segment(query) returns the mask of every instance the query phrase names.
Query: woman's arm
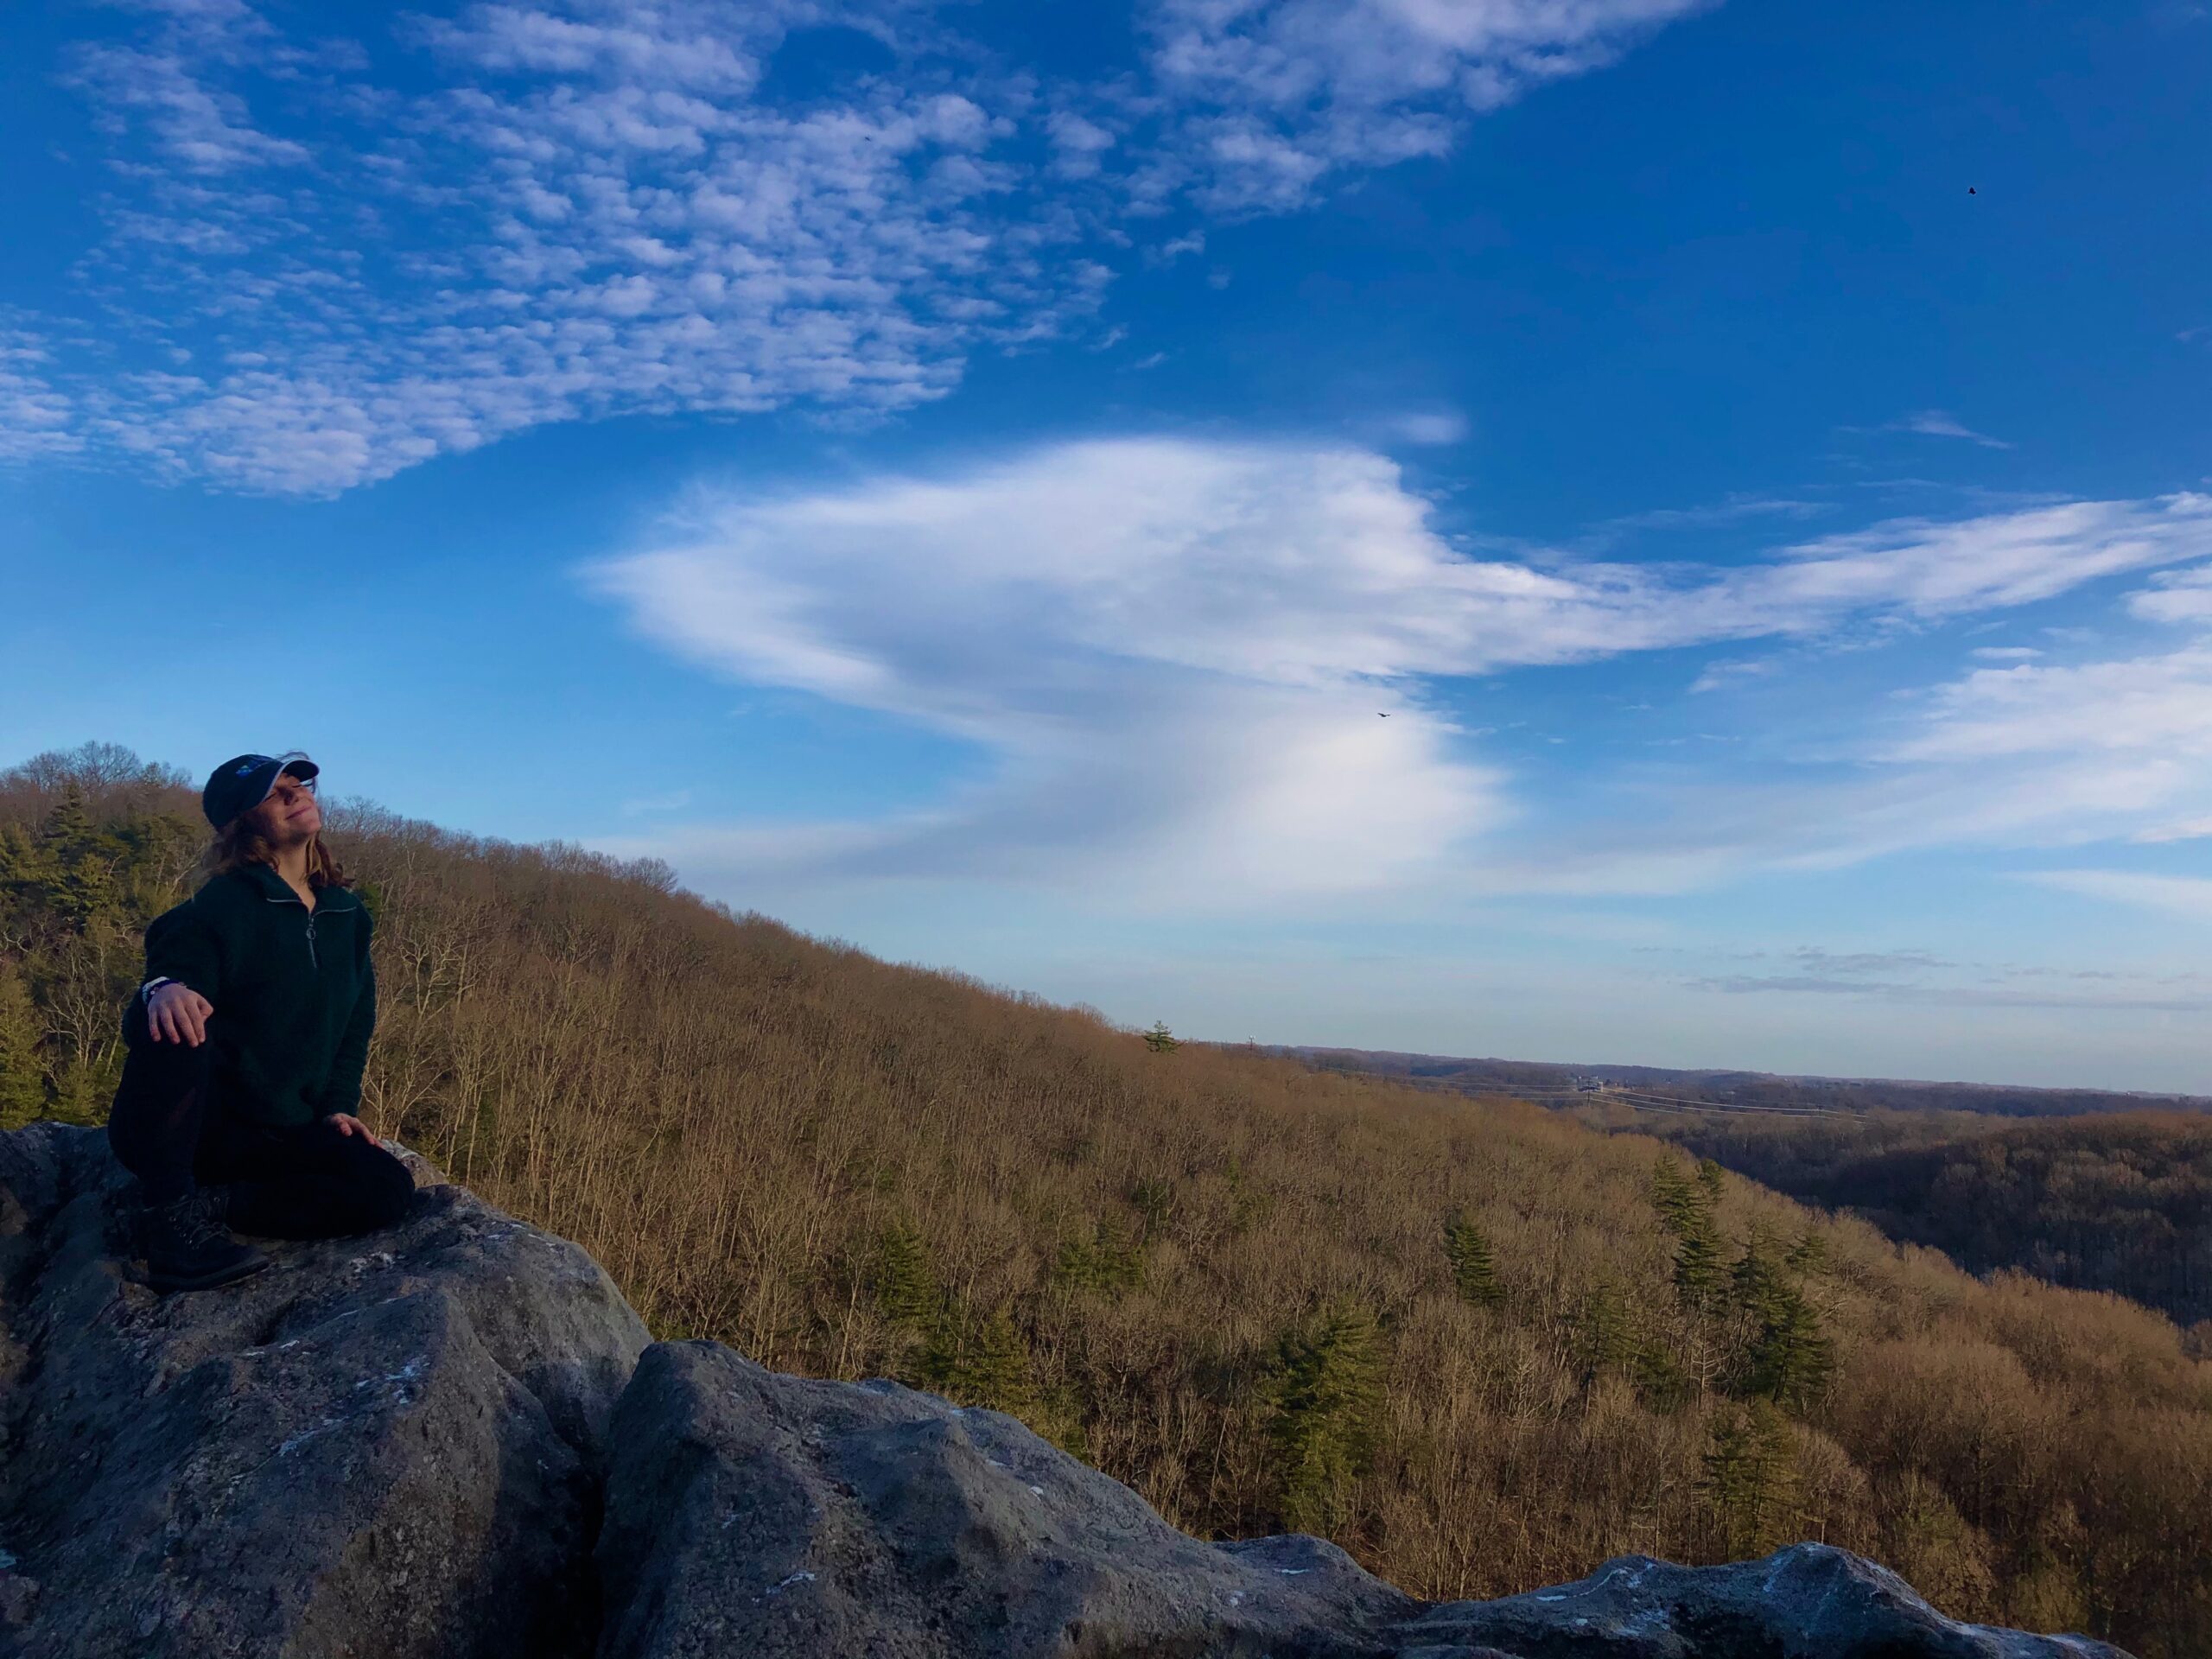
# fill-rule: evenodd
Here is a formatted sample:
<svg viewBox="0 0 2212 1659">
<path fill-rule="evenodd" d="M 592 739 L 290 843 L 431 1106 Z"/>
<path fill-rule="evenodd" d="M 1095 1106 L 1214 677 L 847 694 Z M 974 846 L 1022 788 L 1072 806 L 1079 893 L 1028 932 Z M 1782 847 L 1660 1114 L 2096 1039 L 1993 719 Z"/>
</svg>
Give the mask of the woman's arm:
<svg viewBox="0 0 2212 1659">
<path fill-rule="evenodd" d="M 376 988 L 372 965 L 365 959 L 363 982 L 334 1057 L 329 1079 L 318 1106 L 318 1116 L 354 1115 L 359 1106 L 366 1056 L 376 1019 Z"/>
<path fill-rule="evenodd" d="M 149 1033 L 155 1041 L 171 1040 L 195 1046 L 205 1039 L 205 1024 L 221 990 L 220 956 L 214 934 L 189 900 L 154 918 L 146 934 L 146 976 L 139 992 L 147 1007 Z"/>
</svg>

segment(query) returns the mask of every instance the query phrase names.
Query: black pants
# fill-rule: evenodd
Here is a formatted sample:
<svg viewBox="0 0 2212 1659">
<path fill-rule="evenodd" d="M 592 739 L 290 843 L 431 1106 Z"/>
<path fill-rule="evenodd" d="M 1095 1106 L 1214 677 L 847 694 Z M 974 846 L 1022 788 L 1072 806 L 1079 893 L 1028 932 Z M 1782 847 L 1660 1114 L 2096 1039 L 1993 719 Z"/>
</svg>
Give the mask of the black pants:
<svg viewBox="0 0 2212 1659">
<path fill-rule="evenodd" d="M 192 1191 L 195 1184 L 232 1183 L 228 1222 L 238 1231 L 262 1236 L 306 1239 L 358 1234 L 386 1226 L 405 1214 L 414 1194 L 412 1178 L 399 1160 L 359 1135 L 345 1135 L 326 1120 L 284 1128 L 259 1124 L 227 1110 L 211 1078 L 213 1046 L 152 1039 L 142 1000 L 134 998 L 124 1018 L 126 1063 L 108 1123 L 109 1140 L 120 1162 L 140 1179 L 149 1202 L 163 1203 Z"/>
</svg>

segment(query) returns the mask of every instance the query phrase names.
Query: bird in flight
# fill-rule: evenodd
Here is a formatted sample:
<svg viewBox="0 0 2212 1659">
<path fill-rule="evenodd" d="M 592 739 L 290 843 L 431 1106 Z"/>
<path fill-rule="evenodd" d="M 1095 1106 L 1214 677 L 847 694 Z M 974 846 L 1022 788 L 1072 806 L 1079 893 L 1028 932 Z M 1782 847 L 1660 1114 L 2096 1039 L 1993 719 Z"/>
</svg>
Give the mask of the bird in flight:
<svg viewBox="0 0 2212 1659">
<path fill-rule="evenodd" d="M 1386 718 L 1389 717 L 1388 711 L 1378 711 L 1378 717 Z"/>
</svg>

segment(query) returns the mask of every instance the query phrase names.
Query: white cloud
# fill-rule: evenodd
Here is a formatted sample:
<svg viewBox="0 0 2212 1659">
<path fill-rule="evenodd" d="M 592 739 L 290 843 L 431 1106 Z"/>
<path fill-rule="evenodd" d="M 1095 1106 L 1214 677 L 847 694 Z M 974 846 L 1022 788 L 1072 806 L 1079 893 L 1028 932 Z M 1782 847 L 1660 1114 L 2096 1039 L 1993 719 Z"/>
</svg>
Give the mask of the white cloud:
<svg viewBox="0 0 2212 1659">
<path fill-rule="evenodd" d="M 702 496 L 650 550 L 593 567 L 588 578 L 652 639 L 720 671 L 894 715 L 977 746 L 997 765 L 994 781 L 897 823 L 753 829 L 655 843 L 671 855 L 787 874 L 988 874 L 1077 883 L 1145 873 L 1198 905 L 1417 885 L 1467 868 L 1470 842 L 1507 819 L 1501 776 L 1419 694 L 1421 679 L 1724 639 L 1813 632 L 1853 617 L 1945 615 L 2048 594 L 2122 564 L 2193 557 L 2212 543 L 2212 501 L 2079 504 L 1941 525 L 1916 521 L 1779 550 L 1763 564 L 1711 569 L 1469 559 L 1441 538 L 1389 460 L 1361 448 L 1134 439 L 1053 446 L 942 480 L 886 479 L 785 499 Z M 1849 791 L 1700 789 L 1691 834 L 1637 811 L 1630 847 L 1548 848 L 1541 869 L 1496 865 L 1486 880 L 1634 887 L 1710 880 L 1743 855 L 1837 862 L 1888 847 L 2152 809 L 2176 798 L 2171 726 L 2131 747 L 2113 734 L 2164 705 L 2150 691 L 2113 709 L 2120 687 L 2077 679 L 2050 690 L 2052 704 L 2102 698 L 2101 748 L 2052 778 L 1965 776 L 1931 790 L 1921 755 L 1966 745 L 1991 696 L 1977 675 L 1943 693 L 1891 760 L 1914 775 Z"/>
<path fill-rule="evenodd" d="M 996 874 L 1020 880 L 1128 880 L 1153 899 L 1215 902 L 1399 886 L 1437 871 L 1453 846 L 1497 817 L 1492 775 L 1451 753 L 1452 728 L 1395 683 L 1408 659 L 1429 654 L 1405 601 L 1444 555 L 1388 462 L 1365 454 L 1136 442 L 1071 446 L 942 483 L 885 480 L 844 493 L 774 501 L 709 500 L 656 550 L 598 566 L 589 575 L 652 639 L 728 673 L 893 713 L 986 748 L 999 776 L 935 810 L 887 824 L 798 827 L 671 842 L 671 854 L 776 871 L 798 861 L 822 874 Z"/>
<path fill-rule="evenodd" d="M 1975 670 L 1934 694 L 1923 730 L 1888 748 L 1886 758 L 1906 761 L 1950 762 L 2031 754 L 2136 753 L 2164 760 L 2212 760 L 2212 640 L 2167 652 L 2065 667 L 2031 665 Z"/>
<path fill-rule="evenodd" d="M 1153 74 L 1178 111 L 1182 137 L 1168 163 L 1193 175 L 1201 199 L 1229 209 L 1278 209 L 1303 202 L 1330 172 L 1444 153 L 1465 116 L 1498 108 L 1535 86 L 1605 66 L 1645 34 L 1707 7 L 1704 0 L 1154 0 L 1150 17 Z"/>
<path fill-rule="evenodd" d="M 1452 410 L 1409 411 L 1395 416 L 1387 424 L 1391 434 L 1404 442 L 1423 446 L 1444 446 L 1461 442 L 1468 433 L 1468 423 L 1464 415 Z"/>
<path fill-rule="evenodd" d="M 2139 843 L 2152 844 L 2212 837 L 2212 815 L 2152 824 L 2137 832 L 2131 839 Z"/>
<path fill-rule="evenodd" d="M 2008 449 L 2015 447 L 2009 442 L 1969 429 L 1948 412 L 1938 410 L 1927 410 L 1907 416 L 1892 424 L 1892 429 L 1925 435 L 1963 440 L 1986 448 Z"/>
<path fill-rule="evenodd" d="M 1455 9 L 1421 0 L 1166 0 L 1141 13 L 1151 54 L 1147 74 L 1046 88 L 957 35 L 967 12 L 898 0 L 564 0 L 467 4 L 449 19 L 400 15 L 379 48 L 283 34 L 247 0 L 172 0 L 130 39 L 84 48 L 70 73 L 114 143 L 106 241 L 86 262 L 104 311 L 44 331 L 101 340 L 104 350 L 40 365 L 75 447 L 242 490 L 327 494 L 542 423 L 632 412 L 750 413 L 795 406 L 849 420 L 907 409 L 948 392 L 976 349 L 1014 349 L 1086 327 L 1112 278 L 1106 259 L 1201 249 L 1204 228 L 1165 219 L 1166 207 L 1294 207 L 1330 169 L 1437 150 L 1458 116 L 1535 82 L 1593 67 L 1692 0 L 1499 0 Z M 766 67 L 794 26 L 830 22 L 867 30 L 898 54 L 898 73 L 864 77 L 799 103 L 765 95 Z"/>
<path fill-rule="evenodd" d="M 2128 607 L 2135 615 L 2146 620 L 2185 624 L 2212 624 L 2212 563 L 2181 570 L 2159 573 L 2152 578 L 2152 588 L 2128 594 Z"/>
<path fill-rule="evenodd" d="M 1774 658 L 1718 659 L 1707 664 L 1689 687 L 1693 695 L 1719 690 L 1746 680 L 1767 677 L 1777 672 L 1781 664 Z"/>
<path fill-rule="evenodd" d="M 2167 917 L 2212 921 L 2212 879 L 2095 869 L 2076 869 L 2021 873 L 2017 879 L 2058 890 L 2154 912 Z"/>
<path fill-rule="evenodd" d="M 1974 649 L 1970 653 L 1975 659 L 1994 662 L 2026 662 L 2039 658 L 2044 653 L 2035 647 L 1980 647 Z"/>
<path fill-rule="evenodd" d="M 81 445 L 75 430 L 75 412 L 69 400 L 46 378 L 51 354 L 41 338 L 29 331 L 9 328 L 0 318 L 0 461 L 22 461 L 69 455 Z"/>
</svg>

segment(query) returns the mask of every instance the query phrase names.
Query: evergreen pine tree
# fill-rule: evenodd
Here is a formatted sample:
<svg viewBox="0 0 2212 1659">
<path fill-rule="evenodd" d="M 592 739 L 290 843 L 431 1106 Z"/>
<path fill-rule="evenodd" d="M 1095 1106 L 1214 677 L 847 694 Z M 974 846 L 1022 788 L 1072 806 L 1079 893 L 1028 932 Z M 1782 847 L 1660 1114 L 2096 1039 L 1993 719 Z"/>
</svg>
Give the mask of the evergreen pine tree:
<svg viewBox="0 0 2212 1659">
<path fill-rule="evenodd" d="M 1717 1206 L 1723 1192 L 1724 1173 L 1722 1166 L 1712 1158 L 1700 1159 L 1696 1174 L 1698 1184 L 1702 1192 L 1708 1210 Z"/>
<path fill-rule="evenodd" d="M 1165 1179 L 1147 1178 L 1138 1180 L 1129 1193 L 1129 1199 L 1142 1220 L 1142 1243 L 1149 1243 L 1164 1236 L 1174 1210 L 1175 1194 L 1173 1184 Z"/>
<path fill-rule="evenodd" d="M 1029 1349 L 1008 1308 L 1001 1305 L 976 1325 L 966 1339 L 956 1384 L 961 1402 L 1018 1414 L 1033 1405 Z"/>
<path fill-rule="evenodd" d="M 1834 1372 L 1834 1349 L 1816 1312 L 1798 1287 L 1785 1283 L 1779 1287 L 1764 1313 L 1748 1362 L 1747 1390 L 1784 1407 L 1802 1407 L 1823 1393 Z"/>
<path fill-rule="evenodd" d="M 1700 1211 L 1700 1190 L 1683 1176 L 1673 1157 L 1662 1154 L 1656 1161 L 1650 1180 L 1649 1195 L 1663 1224 L 1679 1238 L 1694 1224 Z"/>
<path fill-rule="evenodd" d="M 1462 1212 L 1456 1212 L 1447 1223 L 1445 1231 L 1445 1248 L 1455 1288 L 1461 1298 L 1473 1306 L 1495 1306 L 1503 1300 L 1503 1289 L 1498 1280 L 1493 1254 L 1484 1234 Z"/>
<path fill-rule="evenodd" d="M 1821 1272 L 1827 1266 L 1827 1240 L 1825 1235 L 1808 1230 L 1792 1246 L 1784 1257 L 1784 1266 L 1793 1272 L 1801 1274 Z"/>
<path fill-rule="evenodd" d="M 1784 1529 L 1794 1473 L 1786 1425 L 1770 1406 L 1757 1401 L 1747 1410 L 1724 1410 L 1714 1418 L 1708 1448 L 1703 1458 L 1700 1492 L 1713 1514 L 1723 1553 L 1731 1560 L 1760 1555 L 1773 1547 Z"/>
<path fill-rule="evenodd" d="M 887 1321 L 912 1335 L 927 1335 L 941 1322 L 942 1301 L 930 1263 L 926 1244 L 917 1230 L 903 1217 L 887 1225 L 879 1236 L 870 1273 L 870 1287 L 877 1310 Z"/>
<path fill-rule="evenodd" d="M 105 1122 L 120 1076 L 120 1064 L 112 1059 L 104 1061 L 73 1058 L 66 1060 L 54 1079 L 54 1096 L 47 1109 L 47 1115 L 56 1121 L 85 1127 L 97 1127 Z"/>
<path fill-rule="evenodd" d="M 1684 1306 L 1694 1313 L 1711 1312 L 1728 1276 L 1722 1255 L 1721 1238 L 1708 1216 L 1700 1210 L 1681 1234 L 1673 1276 L 1679 1298 Z"/>
<path fill-rule="evenodd" d="M 1575 1325 L 1575 1347 L 1586 1389 L 1601 1374 L 1630 1370 L 1637 1354 L 1637 1335 L 1630 1306 L 1622 1288 L 1611 1280 L 1601 1281 L 1582 1303 Z"/>
<path fill-rule="evenodd" d="M 0 965 L 0 1131 L 18 1128 L 42 1116 L 46 1103 L 46 1091 L 40 1049 L 41 1029 L 28 989 L 21 976 L 10 967 Z"/>
<path fill-rule="evenodd" d="M 93 917 L 113 906 L 116 898 L 113 868 L 122 849 L 113 838 L 97 832 L 80 791 L 73 782 L 49 813 L 40 836 L 44 860 L 51 874 L 48 887 L 48 900 L 73 929 L 81 932 Z"/>
<path fill-rule="evenodd" d="M 1353 1484 L 1371 1459 L 1382 1403 L 1386 1361 L 1382 1334 L 1372 1312 L 1361 1303 L 1340 1303 L 1325 1310 L 1310 1324 L 1287 1335 L 1277 1345 L 1264 1391 L 1271 1411 L 1271 1435 L 1276 1452 L 1277 1510 L 1282 1521 L 1292 1529 L 1326 1533 L 1347 1518 Z"/>
<path fill-rule="evenodd" d="M 1180 1041 L 1173 1036 L 1164 1021 L 1156 1021 L 1154 1027 L 1141 1033 L 1147 1047 L 1154 1052 L 1168 1052 L 1180 1046 Z"/>
<path fill-rule="evenodd" d="M 1833 1349 L 1817 1313 L 1762 1237 L 1748 1242 L 1732 1274 L 1732 1308 L 1738 1332 L 1737 1391 L 1788 1407 L 1802 1406 L 1817 1396 L 1825 1387 L 1833 1370 Z"/>
<path fill-rule="evenodd" d="M 1142 1243 L 1129 1230 L 1103 1218 L 1094 1224 L 1090 1237 L 1075 1236 L 1063 1240 L 1056 1254 L 1052 1274 L 1052 1282 L 1074 1289 L 1115 1294 L 1132 1288 L 1141 1282 L 1143 1269 Z"/>
</svg>

